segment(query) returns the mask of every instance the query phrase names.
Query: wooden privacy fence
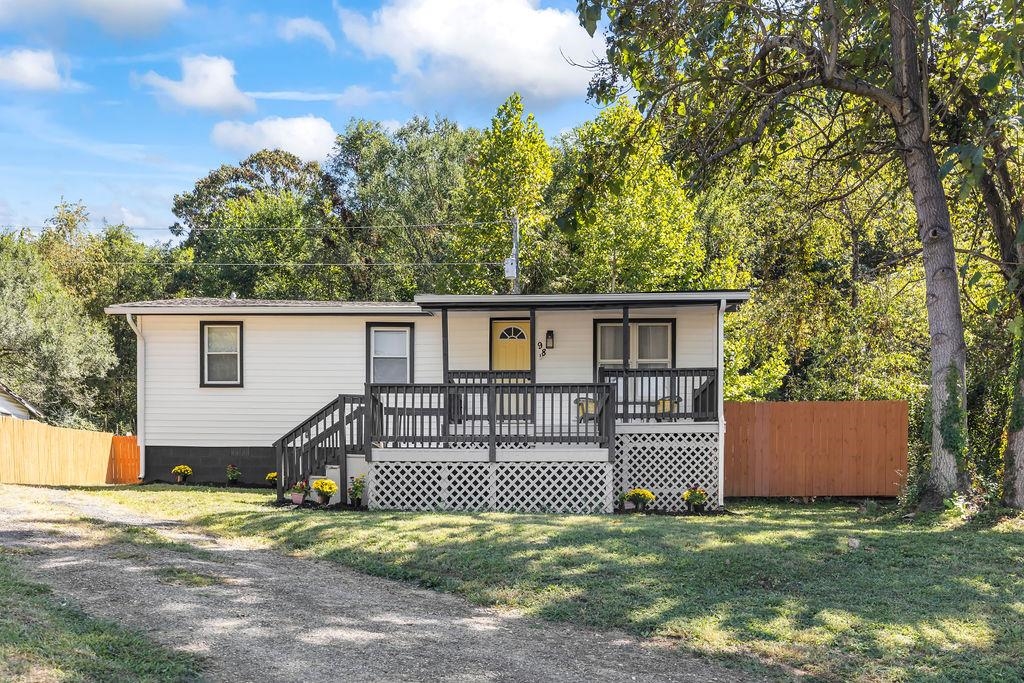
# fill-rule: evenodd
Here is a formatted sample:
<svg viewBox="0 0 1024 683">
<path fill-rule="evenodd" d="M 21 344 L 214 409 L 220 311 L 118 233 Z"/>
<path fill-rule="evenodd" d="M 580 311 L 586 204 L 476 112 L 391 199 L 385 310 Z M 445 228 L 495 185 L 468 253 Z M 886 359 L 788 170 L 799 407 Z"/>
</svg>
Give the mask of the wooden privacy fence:
<svg viewBox="0 0 1024 683">
<path fill-rule="evenodd" d="M 131 484 L 138 483 L 139 469 L 139 450 L 135 436 L 118 436 L 108 433 L 54 427 L 37 422 L 10 418 L 0 418 L 0 483 L 47 485 L 76 485 Z"/>
<path fill-rule="evenodd" d="M 841 402 L 764 402 L 748 403 L 726 402 L 725 407 L 727 430 L 725 442 L 725 495 L 730 496 L 897 496 L 901 492 L 907 469 L 908 427 L 908 405 L 901 401 L 845 401 Z"/>
</svg>

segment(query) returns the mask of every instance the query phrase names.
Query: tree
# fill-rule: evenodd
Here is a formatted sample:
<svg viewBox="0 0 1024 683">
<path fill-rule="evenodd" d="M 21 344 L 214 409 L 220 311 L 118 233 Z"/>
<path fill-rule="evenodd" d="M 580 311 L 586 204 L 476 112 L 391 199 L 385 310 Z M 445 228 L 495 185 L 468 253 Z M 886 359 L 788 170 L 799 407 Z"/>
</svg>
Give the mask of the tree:
<svg viewBox="0 0 1024 683">
<path fill-rule="evenodd" d="M 500 106 L 476 148 L 468 171 L 463 216 L 474 225 L 462 225 L 455 233 L 453 251 L 461 261 L 499 264 L 512 253 L 512 232 L 509 221 L 518 220 L 520 232 L 520 265 L 525 289 L 539 290 L 543 288 L 552 264 L 557 257 L 557 242 L 550 216 L 545 205 L 545 192 L 553 176 L 553 152 L 532 114 L 524 116 L 524 107 L 519 94 L 513 94 Z M 465 291 L 485 293 L 505 288 L 500 268 L 483 266 L 466 269 L 462 276 Z"/>
<path fill-rule="evenodd" d="M 0 235 L 0 376 L 29 401 L 38 406 L 52 423 L 91 426 L 88 414 L 95 402 L 96 390 L 90 386 L 90 380 L 103 376 L 116 362 L 110 337 L 101 324 L 90 319 L 74 296 L 62 287 L 58 280 L 42 261 L 31 242 L 13 235 Z"/>
<path fill-rule="evenodd" d="M 782 4 L 758 0 L 676 0 L 655 4 L 631 0 L 581 0 L 580 21 L 593 34 L 603 11 L 608 12 L 607 61 L 598 67 L 589 92 L 604 102 L 616 97 L 624 79 L 636 87 L 638 105 L 647 116 L 660 118 L 671 138 L 671 155 L 682 167 L 699 172 L 716 166 L 748 146 L 770 156 L 797 121 L 818 121 L 825 112 L 831 116 L 824 132 L 841 129 L 841 141 L 824 135 L 820 156 L 845 159 L 850 173 L 864 172 L 866 159 L 899 157 L 914 202 L 925 267 L 931 358 L 932 457 L 929 479 L 921 504 L 933 508 L 956 489 L 966 489 L 964 416 L 965 346 L 952 228 L 931 132 L 934 122 L 929 93 L 927 52 L 957 49 L 963 39 L 954 26 L 933 25 L 931 12 L 923 13 L 913 0 L 887 0 L 883 4 L 823 0 Z"/>
<path fill-rule="evenodd" d="M 674 170 L 663 160 L 658 127 L 643 127 L 641 114 L 625 100 L 621 100 L 572 132 L 564 142 L 557 175 L 571 175 L 574 182 L 588 185 L 590 199 L 583 205 L 572 201 L 570 249 L 572 256 L 562 277 L 568 280 L 569 288 L 579 291 L 652 291 L 690 289 L 698 285 L 705 258 L 703 245 L 693 226 L 693 207 Z M 609 166 L 609 172 L 600 176 L 600 184 L 588 169 L 595 166 Z M 627 147 L 627 152 L 620 156 L 616 150 Z"/>
<path fill-rule="evenodd" d="M 465 197 L 466 170 L 479 138 L 479 131 L 460 128 L 455 122 L 442 118 L 432 120 L 416 117 L 392 132 L 376 121 L 355 120 L 338 136 L 328 167 L 342 202 L 351 213 L 353 228 L 348 235 L 355 257 L 367 266 L 353 270 L 353 286 L 360 296 L 371 298 L 407 298 L 420 291 L 443 292 L 460 273 L 458 267 L 445 265 L 453 260 L 450 225 L 462 219 L 460 199 Z M 383 267 L 374 264 L 395 262 L 427 265 Z"/>
<path fill-rule="evenodd" d="M 933 85 L 937 107 L 936 136 L 942 140 L 947 152 L 942 172 L 956 172 L 961 201 L 973 192 L 982 201 L 990 230 L 990 243 L 995 246 L 992 256 L 1005 283 L 1005 293 L 993 296 L 988 307 L 994 311 L 1005 301 L 1017 310 L 1017 321 L 1012 327 L 1015 346 L 1012 399 L 1007 428 L 1003 490 L 1003 502 L 1014 507 L 1024 507 L 1024 150 L 1024 15 L 1014 0 L 1001 0 L 993 3 L 963 2 L 944 7 L 942 22 L 965 37 L 954 48 L 935 53 Z"/>
</svg>

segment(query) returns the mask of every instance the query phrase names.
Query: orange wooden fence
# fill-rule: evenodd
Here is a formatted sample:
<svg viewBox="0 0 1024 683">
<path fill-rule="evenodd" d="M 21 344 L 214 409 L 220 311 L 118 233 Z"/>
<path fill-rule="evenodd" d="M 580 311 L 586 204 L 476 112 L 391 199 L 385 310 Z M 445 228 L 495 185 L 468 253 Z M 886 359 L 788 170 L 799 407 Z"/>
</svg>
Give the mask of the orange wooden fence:
<svg viewBox="0 0 1024 683">
<path fill-rule="evenodd" d="M 44 485 L 92 485 L 138 483 L 139 467 L 139 451 L 135 436 L 123 437 L 108 433 L 55 427 L 34 421 L 0 418 L 0 483 L 10 483 Z"/>
<path fill-rule="evenodd" d="M 725 409 L 727 429 L 725 444 L 725 492 L 727 496 L 897 496 L 901 491 L 907 469 L 908 427 L 908 405 L 901 401 L 845 401 L 841 402 L 764 402 L 748 403 L 726 402 Z"/>
</svg>

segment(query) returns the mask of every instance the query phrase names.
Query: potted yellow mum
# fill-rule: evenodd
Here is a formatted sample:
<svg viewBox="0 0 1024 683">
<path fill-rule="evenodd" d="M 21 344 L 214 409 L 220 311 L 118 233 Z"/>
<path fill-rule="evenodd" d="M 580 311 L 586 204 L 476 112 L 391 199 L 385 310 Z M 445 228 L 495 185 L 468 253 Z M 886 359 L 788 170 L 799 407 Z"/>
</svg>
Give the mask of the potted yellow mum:
<svg viewBox="0 0 1024 683">
<path fill-rule="evenodd" d="M 654 501 L 656 497 L 650 490 L 643 488 L 633 488 L 624 495 L 623 499 L 628 502 L 632 503 L 638 512 L 643 512 L 647 510 L 648 505 Z"/>
<path fill-rule="evenodd" d="M 338 492 L 338 486 L 332 479 L 319 479 L 313 482 L 312 487 L 317 494 L 319 503 L 326 506 L 332 496 Z"/>
<path fill-rule="evenodd" d="M 176 477 L 178 484 L 185 484 L 188 477 L 192 475 L 193 471 L 191 467 L 185 464 L 180 464 L 171 469 L 171 471 Z"/>
</svg>

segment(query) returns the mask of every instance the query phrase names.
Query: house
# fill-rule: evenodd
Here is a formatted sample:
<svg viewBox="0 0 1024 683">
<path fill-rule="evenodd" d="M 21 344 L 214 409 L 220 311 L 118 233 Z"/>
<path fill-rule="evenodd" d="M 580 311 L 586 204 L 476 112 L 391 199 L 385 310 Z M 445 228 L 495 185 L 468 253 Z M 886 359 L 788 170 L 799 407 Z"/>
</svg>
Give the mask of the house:
<svg viewBox="0 0 1024 683">
<path fill-rule="evenodd" d="M 44 415 L 39 411 L 27 401 L 14 392 L 11 388 L 0 381 L 0 417 L 10 417 L 27 420 L 30 419 L 42 420 Z"/>
<path fill-rule="evenodd" d="M 723 319 L 748 298 L 748 292 L 727 290 L 662 293 L 551 295 L 419 295 L 411 302 L 286 301 L 194 298 L 125 303 L 106 308 L 108 314 L 124 314 L 138 336 L 138 433 L 145 480 L 168 479 L 174 464 L 189 463 L 197 481 L 223 480 L 227 463 L 237 464 L 247 481 L 261 481 L 267 471 L 279 471 L 279 491 L 307 475 L 331 476 L 342 483 L 366 474 L 366 501 L 371 507 L 405 509 L 501 509 L 587 512 L 610 511 L 616 494 L 638 485 L 653 490 L 664 508 L 680 507 L 680 494 L 687 485 L 702 484 L 721 505 L 723 488 Z"/>
</svg>

